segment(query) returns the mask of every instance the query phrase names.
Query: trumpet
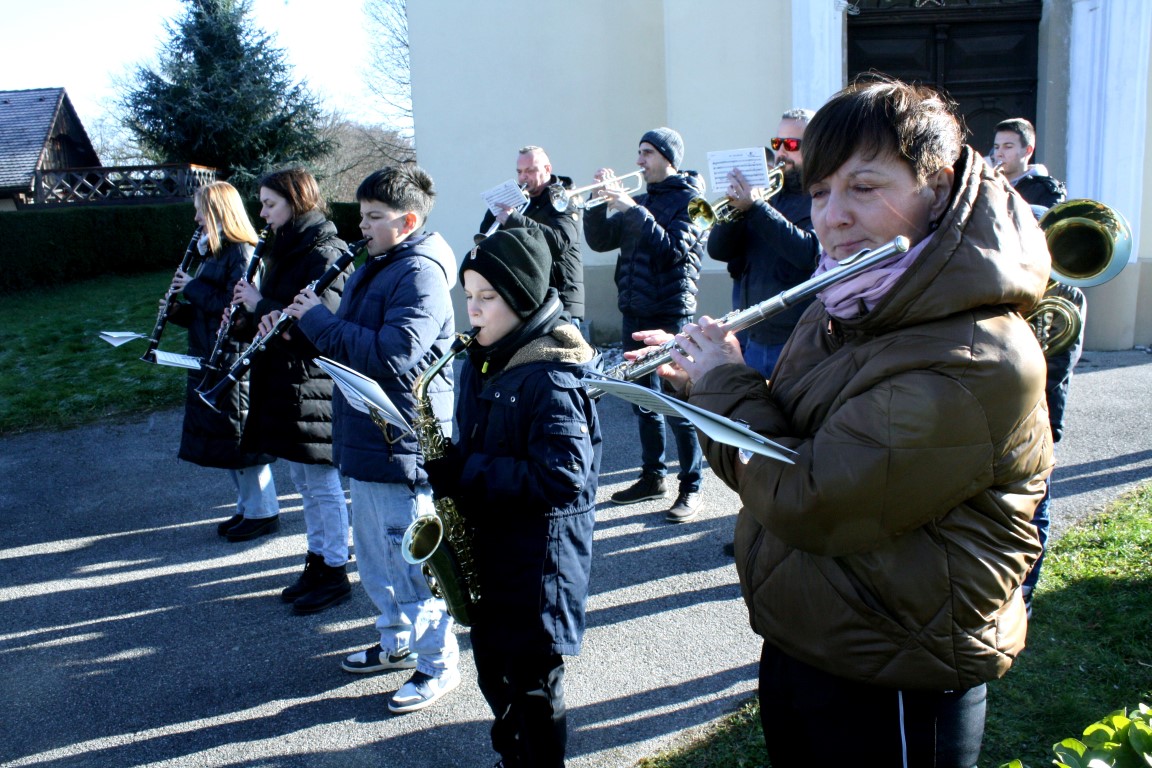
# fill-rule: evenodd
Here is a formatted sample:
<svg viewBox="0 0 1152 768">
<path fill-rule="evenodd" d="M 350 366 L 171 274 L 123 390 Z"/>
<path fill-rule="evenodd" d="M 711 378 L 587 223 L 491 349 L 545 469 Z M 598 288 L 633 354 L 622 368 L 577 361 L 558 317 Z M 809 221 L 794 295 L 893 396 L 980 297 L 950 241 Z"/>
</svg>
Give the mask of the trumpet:
<svg viewBox="0 0 1152 768">
<path fill-rule="evenodd" d="M 693 224 L 702 230 L 706 230 L 718 223 L 729 223 L 739 219 L 744 214 L 732 206 L 731 201 L 727 196 L 710 203 L 704 197 L 695 197 L 689 202 L 687 210 Z M 768 200 L 780 192 L 784 184 L 784 164 L 782 160 L 769 170 L 766 187 L 762 199 Z"/>
<path fill-rule="evenodd" d="M 228 393 L 251 368 L 254 356 L 261 351 L 277 336 L 288 331 L 296 321 L 292 316 L 282 312 L 268 332 L 255 338 L 218 382 L 208 391 L 197 389 L 197 396 L 214 411 L 220 412 L 219 403 L 220 398 Z M 365 239 L 355 243 L 327 268 L 323 274 L 306 287 L 318 295 L 327 290 L 354 260 L 370 239 Z"/>
<path fill-rule="evenodd" d="M 607 202 L 608 198 L 595 196 L 591 194 L 607 187 L 621 182 L 632 177 L 636 177 L 635 182 L 622 187 L 621 191 L 630 195 L 639 191 L 641 187 L 641 182 L 644 171 L 641 169 L 622 176 L 614 176 L 593 184 L 569 190 L 565 189 L 562 185 L 554 185 L 548 188 L 552 205 L 559 212 L 567 211 L 571 207 L 579 209 L 586 209 L 598 206 Z M 586 200 L 582 196 L 586 193 L 590 193 Z"/>
<path fill-rule="evenodd" d="M 863 250 L 839 262 L 837 266 L 823 273 L 748 308 L 731 312 L 722 317 L 718 322 L 733 332 L 741 331 L 785 310 L 799 302 L 806 300 L 834 284 L 850 278 L 895 255 L 907 251 L 909 247 L 908 237 L 898 236 L 875 250 Z M 671 352 L 678 347 L 674 339 L 658 346 L 634 361 L 626 361 L 604 372 L 605 376 L 626 381 L 634 381 L 655 372 L 660 366 L 672 361 Z M 585 387 L 590 397 L 597 398 L 605 394 L 603 390 L 592 384 Z"/>
<path fill-rule="evenodd" d="M 486 232 L 474 234 L 474 244 L 478 244 L 489 237 L 497 231 L 502 224 L 497 218 Z M 516 213 L 523 213 L 527 208 L 530 203 L 530 199 L 526 193 L 527 183 L 521 183 L 519 185 L 523 199 L 524 200 L 513 209 Z"/>
<path fill-rule="evenodd" d="M 230 304 L 228 316 L 219 329 L 212 349 L 201 365 L 208 370 L 216 370 L 223 345 L 231 330 L 238 304 Z M 255 247 L 247 268 L 244 280 L 248 283 L 252 282 L 259 267 L 263 250 L 270 232 L 270 227 L 265 227 L 258 235 L 259 240 Z"/>
<path fill-rule="evenodd" d="M 149 337 L 149 345 L 140 359 L 145 362 L 155 362 L 155 353 L 166 325 L 171 304 L 174 294 L 170 286 L 163 298 L 163 304 L 160 308 L 152 331 Z M 177 270 L 187 273 L 191 269 L 196 258 L 197 244 L 202 234 L 202 228 L 197 226 L 189 242 L 184 255 Z"/>
</svg>

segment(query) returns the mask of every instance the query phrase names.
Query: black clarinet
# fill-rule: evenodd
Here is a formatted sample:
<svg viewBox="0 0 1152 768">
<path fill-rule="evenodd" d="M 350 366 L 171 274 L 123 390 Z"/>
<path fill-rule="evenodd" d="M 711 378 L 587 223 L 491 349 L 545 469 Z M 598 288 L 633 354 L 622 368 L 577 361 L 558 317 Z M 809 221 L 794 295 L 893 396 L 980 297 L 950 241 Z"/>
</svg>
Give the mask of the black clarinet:
<svg viewBox="0 0 1152 768">
<path fill-rule="evenodd" d="M 237 309 L 239 303 L 231 303 L 226 321 L 222 322 L 213 346 L 208 356 L 202 362 L 202 367 L 208 371 L 218 370 L 219 357 L 222 352 L 223 345 L 231 331 Z M 244 278 L 245 282 L 250 284 L 255 278 L 270 231 L 270 227 L 265 227 L 259 234 L 259 240 L 255 247 Z"/>
<path fill-rule="evenodd" d="M 149 344 L 147 349 L 140 359 L 146 362 L 156 362 L 154 353 L 158 347 L 160 340 L 168 319 L 168 314 L 174 294 L 170 287 L 166 292 L 154 326 L 149 338 Z M 198 226 L 194 232 L 179 266 L 178 271 L 188 272 L 196 258 L 198 242 L 202 234 L 202 229 Z"/>
<path fill-rule="evenodd" d="M 255 338 L 228 370 L 220 381 L 208 391 L 198 391 L 199 398 L 213 410 L 220 412 L 218 405 L 219 399 L 228 393 L 251 368 L 254 356 L 265 348 L 269 342 L 277 336 L 289 330 L 295 324 L 295 318 L 283 311 L 272 328 L 266 333 Z M 355 243 L 347 250 L 318 278 L 306 287 L 318 295 L 326 291 L 353 261 L 369 240 L 365 239 Z"/>
</svg>

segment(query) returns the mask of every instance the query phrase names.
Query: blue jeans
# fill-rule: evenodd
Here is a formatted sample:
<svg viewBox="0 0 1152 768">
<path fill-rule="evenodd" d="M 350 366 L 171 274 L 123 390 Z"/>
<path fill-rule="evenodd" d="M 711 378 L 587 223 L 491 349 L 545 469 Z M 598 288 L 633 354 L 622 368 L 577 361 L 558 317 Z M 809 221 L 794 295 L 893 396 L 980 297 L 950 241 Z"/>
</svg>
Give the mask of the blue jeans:
<svg viewBox="0 0 1152 768">
<path fill-rule="evenodd" d="M 1050 524 L 1051 476 L 1046 482 L 1046 491 L 1034 514 L 1032 521 L 1036 528 L 1042 550 L 1040 556 L 1033 565 L 1023 584 L 1025 592 L 1030 594 L 1038 582 L 1045 553 Z"/>
<path fill-rule="evenodd" d="M 273 476 L 269 464 L 264 464 L 240 469 L 228 470 L 238 492 L 237 512 L 247 519 L 264 519 L 277 516 L 279 512 L 279 505 Z"/>
<path fill-rule="evenodd" d="M 744 349 L 743 356 L 746 364 L 760 372 L 766 379 L 770 378 L 775 365 L 779 357 L 784 345 L 765 345 L 750 340 Z"/>
<path fill-rule="evenodd" d="M 326 564 L 332 567 L 340 567 L 348 562 L 348 536 L 349 518 L 348 509 L 338 470 L 329 464 L 308 464 L 286 461 L 293 481 L 301 496 L 307 532 L 308 551 L 322 555 Z"/>
<path fill-rule="evenodd" d="M 350 479 L 354 543 L 360 582 L 380 613 L 376 623 L 382 649 L 395 656 L 406 649 L 419 655 L 417 670 L 436 678 L 446 670 L 455 668 L 458 662 L 458 643 L 452 630 L 453 622 L 442 599 L 433 597 L 419 565 L 411 565 L 403 559 L 401 541 L 406 530 L 419 514 L 431 514 L 434 510 L 431 488 L 424 484 L 414 489 L 403 483 L 375 483 Z"/>
<path fill-rule="evenodd" d="M 666 476 L 667 472 L 665 461 L 665 421 L 672 432 L 676 443 L 680 469 L 678 476 L 680 492 L 698 492 L 701 486 L 703 457 L 695 428 L 688 420 L 681 417 L 667 417 L 633 405 L 633 411 L 638 418 L 641 449 L 642 472 L 646 475 Z M 660 329 L 674 333 L 679 332 L 683 325 L 692 320 L 690 316 L 662 320 L 624 315 L 622 324 L 623 350 L 629 351 L 641 348 L 643 344 L 632 339 L 631 334 L 638 330 Z M 658 374 L 654 372 L 633 382 L 652 389 L 660 389 Z"/>
</svg>

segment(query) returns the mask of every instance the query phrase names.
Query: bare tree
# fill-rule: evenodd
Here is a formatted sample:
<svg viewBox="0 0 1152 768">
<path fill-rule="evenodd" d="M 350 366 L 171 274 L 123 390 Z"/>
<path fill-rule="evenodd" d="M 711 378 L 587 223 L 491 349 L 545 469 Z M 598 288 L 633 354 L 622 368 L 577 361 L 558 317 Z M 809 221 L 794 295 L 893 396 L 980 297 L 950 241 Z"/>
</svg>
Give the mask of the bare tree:
<svg viewBox="0 0 1152 768">
<path fill-rule="evenodd" d="M 338 113 L 331 113 L 320 134 L 333 146 L 333 151 L 311 164 L 326 200 L 340 202 L 355 201 L 355 192 L 360 182 L 371 173 L 383 167 L 411 162 L 414 158 L 413 148 L 410 142 L 394 130 L 381 125 L 366 125 L 347 120 Z"/>
<path fill-rule="evenodd" d="M 401 154 L 406 146 L 410 152 L 415 140 L 412 107 L 406 0 L 364 0 L 364 11 L 370 36 L 374 42 L 365 77 L 367 88 L 378 100 L 384 121 L 405 144 L 396 148 Z"/>
</svg>

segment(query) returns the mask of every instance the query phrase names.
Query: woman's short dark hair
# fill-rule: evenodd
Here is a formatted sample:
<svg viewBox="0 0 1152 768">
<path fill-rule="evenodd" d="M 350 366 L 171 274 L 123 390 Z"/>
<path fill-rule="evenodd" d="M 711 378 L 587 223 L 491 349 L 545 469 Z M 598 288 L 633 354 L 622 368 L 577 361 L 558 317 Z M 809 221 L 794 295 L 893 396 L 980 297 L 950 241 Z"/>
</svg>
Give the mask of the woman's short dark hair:
<svg viewBox="0 0 1152 768">
<path fill-rule="evenodd" d="M 406 165 L 385 168 L 374 172 L 364 179 L 359 186 L 356 193 L 357 201 L 374 201 L 379 202 L 398 212 L 414 212 L 424 222 L 432 208 L 435 192 L 432 179 L 423 169 L 414 165 Z"/>
<path fill-rule="evenodd" d="M 316 180 L 310 172 L 300 166 L 268 172 L 259 179 L 258 186 L 269 189 L 285 198 L 292 209 L 294 216 L 298 216 L 315 209 L 327 214 L 327 207 L 321 195 Z"/>
<path fill-rule="evenodd" d="M 872 76 L 854 82 L 834 96 L 818 110 L 806 129 L 803 140 L 803 178 L 805 189 L 828 177 L 858 151 L 870 158 L 889 153 L 905 161 L 921 184 L 937 170 L 956 164 L 962 145 L 962 130 L 950 100 L 929 88 L 892 79 Z"/>
</svg>

